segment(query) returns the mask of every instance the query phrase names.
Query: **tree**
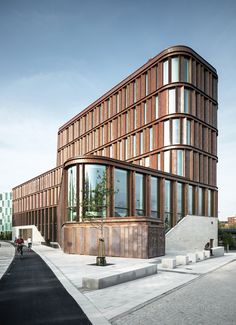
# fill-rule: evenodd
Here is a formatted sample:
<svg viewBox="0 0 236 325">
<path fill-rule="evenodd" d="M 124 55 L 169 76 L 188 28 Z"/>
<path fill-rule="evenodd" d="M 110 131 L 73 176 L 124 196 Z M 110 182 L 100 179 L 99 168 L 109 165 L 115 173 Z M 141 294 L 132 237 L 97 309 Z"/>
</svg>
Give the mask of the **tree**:
<svg viewBox="0 0 236 325">
<path fill-rule="evenodd" d="M 105 249 L 104 230 L 104 217 L 106 217 L 106 213 L 109 202 L 110 197 L 114 191 L 107 183 L 106 171 L 105 170 L 101 176 L 97 170 L 96 183 L 95 187 L 91 187 L 88 176 L 85 180 L 84 188 L 83 193 L 83 200 L 80 204 L 82 208 L 82 221 L 90 221 L 93 226 L 98 229 L 100 233 L 98 243 L 98 255 L 96 259 L 96 264 L 102 266 L 106 265 Z"/>
</svg>

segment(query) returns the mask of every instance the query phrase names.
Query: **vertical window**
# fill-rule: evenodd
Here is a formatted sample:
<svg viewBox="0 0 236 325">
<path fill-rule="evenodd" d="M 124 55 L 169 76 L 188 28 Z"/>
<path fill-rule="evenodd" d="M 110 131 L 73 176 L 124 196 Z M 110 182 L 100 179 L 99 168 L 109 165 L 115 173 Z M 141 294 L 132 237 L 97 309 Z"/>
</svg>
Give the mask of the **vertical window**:
<svg viewBox="0 0 236 325">
<path fill-rule="evenodd" d="M 156 120 L 159 116 L 158 101 L 158 95 L 156 95 L 155 100 L 155 118 Z"/>
<path fill-rule="evenodd" d="M 171 81 L 174 82 L 178 82 L 179 80 L 179 58 L 177 57 L 173 57 L 171 60 Z"/>
<path fill-rule="evenodd" d="M 147 116 L 146 102 L 144 102 L 144 124 L 148 123 L 147 122 L 147 117 L 146 114 Z"/>
<path fill-rule="evenodd" d="M 120 148 L 119 152 L 120 150 L 120 155 L 119 159 L 122 160 L 123 158 L 123 151 L 122 153 L 123 150 L 122 145 L 122 141 L 119 141 L 119 150 Z"/>
<path fill-rule="evenodd" d="M 149 157 L 145 157 L 144 159 L 144 163 L 145 167 L 150 167 L 150 158 Z"/>
<path fill-rule="evenodd" d="M 110 144 L 109 149 L 109 157 L 112 158 L 113 156 L 112 144 L 111 146 Z"/>
<path fill-rule="evenodd" d="M 126 133 L 128 133 L 128 125 L 129 127 L 128 118 L 128 111 L 125 115 L 125 125 Z"/>
<path fill-rule="evenodd" d="M 127 108 L 128 104 L 128 86 L 126 86 L 125 89 L 125 108 Z"/>
<path fill-rule="evenodd" d="M 108 99 L 107 104 L 107 115 L 109 119 L 110 116 L 110 99 Z"/>
<path fill-rule="evenodd" d="M 136 156 L 136 135 L 133 135 L 133 156 Z"/>
<path fill-rule="evenodd" d="M 170 151 L 164 151 L 164 171 L 169 173 L 170 171 Z"/>
<path fill-rule="evenodd" d="M 210 190 L 208 190 L 208 216 L 212 216 L 212 191 Z"/>
<path fill-rule="evenodd" d="M 134 107 L 133 111 L 134 125 L 134 129 L 136 129 L 136 108 Z"/>
<path fill-rule="evenodd" d="M 188 113 L 190 112 L 189 107 L 189 97 L 190 99 L 189 89 L 185 89 L 184 87 L 184 113 Z"/>
<path fill-rule="evenodd" d="M 100 117 L 100 122 L 104 121 L 104 116 L 103 112 L 104 114 L 103 109 L 103 102 L 100 107 L 100 113 L 101 119 Z"/>
<path fill-rule="evenodd" d="M 140 154 L 143 154 L 143 150 L 144 152 L 143 147 L 143 132 L 140 132 L 140 149 L 139 147 L 140 151 Z"/>
<path fill-rule="evenodd" d="M 203 215 L 203 190 L 200 186 L 198 189 L 198 215 L 201 215 L 199 216 Z"/>
<path fill-rule="evenodd" d="M 87 164 L 89 165 L 85 165 L 85 173 L 84 190 L 83 207 L 85 216 L 94 217 L 105 217 L 106 215 L 107 184 L 106 183 L 106 167 L 101 165 L 93 165 Z"/>
<path fill-rule="evenodd" d="M 183 144 L 190 145 L 191 145 L 191 121 L 187 119 L 184 119 L 184 129 L 183 140 Z"/>
<path fill-rule="evenodd" d="M 167 60 L 163 62 L 163 85 L 169 84 L 168 83 L 169 81 L 168 76 L 169 72 L 168 65 L 168 60 Z"/>
<path fill-rule="evenodd" d="M 164 122 L 164 146 L 170 145 L 170 133 L 169 120 L 165 121 Z"/>
<path fill-rule="evenodd" d="M 168 110 L 169 114 L 175 113 L 176 111 L 176 91 L 175 89 L 172 89 L 168 90 Z"/>
<path fill-rule="evenodd" d="M 119 97 L 119 93 L 118 91 L 116 98 L 116 99 L 117 112 L 119 112 L 120 108 L 120 102 Z"/>
<path fill-rule="evenodd" d="M 135 197 L 136 215 L 139 216 L 143 216 L 144 214 L 144 175 L 137 173 L 135 175 Z"/>
<path fill-rule="evenodd" d="M 105 143 L 104 130 L 104 126 L 102 126 L 102 145 L 106 144 Z"/>
<path fill-rule="evenodd" d="M 156 66 L 156 89 L 158 89 L 158 66 Z"/>
<path fill-rule="evenodd" d="M 183 160 L 184 162 L 183 155 L 184 154 L 183 150 L 176 150 L 177 159 L 176 160 L 177 165 L 176 167 L 176 171 L 177 175 L 182 176 L 184 176 L 184 171 Z"/>
<path fill-rule="evenodd" d="M 145 94 L 148 95 L 148 72 L 146 72 L 145 77 Z"/>
<path fill-rule="evenodd" d="M 184 67 L 183 65 L 184 75 L 184 82 L 190 82 L 189 73 L 189 60 L 188 58 L 184 58 L 184 63 L 183 61 Z"/>
<path fill-rule="evenodd" d="M 124 170 L 115 168 L 114 193 L 115 216 L 118 217 L 126 217 L 128 214 L 128 172 Z"/>
<path fill-rule="evenodd" d="M 171 206 L 171 183 L 169 180 L 165 180 L 165 187 L 164 198 L 165 196 L 164 202 L 164 206 L 165 224 L 165 231 L 167 231 L 172 227 L 172 223 Z"/>
<path fill-rule="evenodd" d="M 75 221 L 76 219 L 77 214 L 76 211 L 76 202 L 77 192 L 76 181 L 77 179 L 76 166 L 75 166 L 68 168 L 68 181 L 67 192 L 68 190 L 67 199 L 67 212 L 68 210 L 67 219 L 69 221 Z"/>
<path fill-rule="evenodd" d="M 149 128 L 149 147 L 150 151 L 153 150 L 153 128 L 151 128 L 153 127 Z"/>
<path fill-rule="evenodd" d="M 180 142 L 180 120 L 178 119 L 173 119 L 172 122 L 172 144 L 179 144 Z"/>
<path fill-rule="evenodd" d="M 127 137 L 124 141 L 125 151 L 125 160 L 128 159 L 128 141 Z"/>
<path fill-rule="evenodd" d="M 133 83 L 133 88 L 134 100 L 134 104 L 136 101 L 136 79 Z"/>
<path fill-rule="evenodd" d="M 157 155 L 157 169 L 160 170 L 161 170 L 161 156 L 159 152 Z"/>
<path fill-rule="evenodd" d="M 151 202 L 150 201 L 151 209 L 151 217 L 156 218 L 160 217 L 159 216 L 158 211 L 158 197 L 159 193 L 158 188 L 158 178 L 156 177 L 151 177 L 151 190 L 150 194 Z"/>
<path fill-rule="evenodd" d="M 193 195 L 194 191 L 193 190 L 193 186 L 189 185 L 188 188 L 188 213 L 189 215 L 193 215 Z"/>
<path fill-rule="evenodd" d="M 177 198 L 176 196 L 177 200 L 177 222 L 178 222 L 182 219 L 184 215 L 183 214 L 183 184 L 178 182 L 177 183 Z"/>
</svg>

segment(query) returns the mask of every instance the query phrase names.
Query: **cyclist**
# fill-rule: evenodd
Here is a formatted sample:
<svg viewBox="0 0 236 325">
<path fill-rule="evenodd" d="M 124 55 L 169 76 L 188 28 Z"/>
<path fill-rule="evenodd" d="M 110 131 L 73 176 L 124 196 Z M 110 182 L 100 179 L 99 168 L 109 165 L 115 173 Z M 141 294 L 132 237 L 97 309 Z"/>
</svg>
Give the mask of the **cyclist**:
<svg viewBox="0 0 236 325">
<path fill-rule="evenodd" d="M 32 240 L 30 236 L 27 241 L 28 245 L 28 251 L 30 251 L 32 246 Z"/>
<path fill-rule="evenodd" d="M 23 254 L 23 248 L 24 240 L 20 235 L 17 240 L 16 238 L 17 252 L 20 253 L 22 256 Z"/>
</svg>

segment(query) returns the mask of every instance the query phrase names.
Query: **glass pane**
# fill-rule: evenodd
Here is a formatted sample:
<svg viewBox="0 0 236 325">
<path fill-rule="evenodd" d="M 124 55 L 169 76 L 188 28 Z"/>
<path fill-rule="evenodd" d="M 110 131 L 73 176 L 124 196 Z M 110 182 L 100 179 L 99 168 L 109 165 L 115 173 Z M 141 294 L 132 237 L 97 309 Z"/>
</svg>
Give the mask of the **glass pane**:
<svg viewBox="0 0 236 325">
<path fill-rule="evenodd" d="M 169 74 L 168 67 L 168 60 L 167 60 L 163 62 L 163 85 L 167 84 L 169 80 L 168 79 L 168 72 Z"/>
<path fill-rule="evenodd" d="M 169 100 L 169 104 L 168 102 L 169 106 L 169 114 L 171 114 L 176 112 L 176 94 L 175 89 L 170 89 L 168 92 Z"/>
<path fill-rule="evenodd" d="M 171 59 L 171 81 L 174 82 L 178 82 L 179 80 L 179 58 L 177 57 L 175 57 Z"/>
<path fill-rule="evenodd" d="M 68 185 L 67 189 L 68 191 L 67 202 L 67 206 L 68 212 L 67 219 L 68 221 L 72 221 L 76 220 L 77 215 L 76 214 L 76 199 L 77 195 L 76 180 L 77 179 L 76 172 L 76 166 L 73 166 L 68 169 Z"/>
<path fill-rule="evenodd" d="M 180 142 L 180 120 L 178 119 L 173 119 L 172 122 L 172 143 L 175 144 L 179 144 Z"/>
<path fill-rule="evenodd" d="M 144 180 L 144 176 L 141 174 L 136 173 L 135 176 L 135 197 L 136 211 L 136 215 L 139 216 L 143 216 L 144 214 L 144 201 L 143 199 L 144 195 L 143 190 Z"/>
<path fill-rule="evenodd" d="M 146 73 L 145 78 L 145 94 L 148 95 L 148 73 Z"/>
<path fill-rule="evenodd" d="M 91 217 L 102 217 L 106 216 L 106 199 L 107 193 L 109 189 L 107 189 L 106 178 L 106 167 L 101 165 L 85 165 L 85 172 L 84 195 L 84 212 L 86 216 Z"/>
<path fill-rule="evenodd" d="M 148 123 L 147 122 L 147 116 L 146 105 L 146 101 L 144 104 L 144 124 Z"/>
<path fill-rule="evenodd" d="M 140 154 L 144 153 L 143 152 L 143 132 L 140 132 Z"/>
<path fill-rule="evenodd" d="M 164 171 L 166 172 L 170 172 L 170 151 L 165 151 L 164 154 Z"/>
<path fill-rule="evenodd" d="M 212 209 L 212 191 L 210 190 L 208 190 L 208 216 L 212 216 L 212 211 L 211 213 Z"/>
<path fill-rule="evenodd" d="M 134 100 L 134 104 L 136 101 L 136 81 L 134 81 L 133 86 Z"/>
<path fill-rule="evenodd" d="M 151 199 L 151 203 L 150 201 L 151 207 L 151 217 L 157 218 L 159 217 L 158 214 L 158 178 L 154 177 L 151 177 L 151 194 L 150 192 Z"/>
<path fill-rule="evenodd" d="M 149 131 L 149 141 L 150 151 L 153 150 L 153 128 L 150 128 Z"/>
<path fill-rule="evenodd" d="M 193 186 L 189 185 L 188 188 L 188 213 L 189 215 L 193 215 L 193 192 L 194 194 L 193 190 Z"/>
<path fill-rule="evenodd" d="M 155 118 L 157 119 L 159 115 L 158 108 L 158 94 L 155 98 Z"/>
<path fill-rule="evenodd" d="M 128 172 L 124 170 L 115 168 L 115 175 L 114 194 L 115 214 L 116 217 L 126 217 L 128 214 Z"/>
<path fill-rule="evenodd" d="M 178 222 L 182 219 L 184 215 L 183 214 L 183 184 L 179 183 L 177 183 L 177 222 Z"/>
<path fill-rule="evenodd" d="M 165 223 L 165 231 L 167 231 L 172 227 L 172 223 L 171 206 L 171 182 L 169 180 L 165 180 L 165 200 L 164 205 Z"/>
<path fill-rule="evenodd" d="M 169 119 L 168 121 L 164 121 L 164 146 L 170 145 L 170 132 L 169 123 Z"/>
<path fill-rule="evenodd" d="M 199 187 L 198 190 L 198 213 L 199 215 L 203 215 L 203 189 Z"/>
<path fill-rule="evenodd" d="M 189 91 L 188 89 L 184 89 L 184 113 L 189 113 Z"/>
<path fill-rule="evenodd" d="M 183 150 L 177 150 L 177 166 L 176 171 L 177 175 L 182 176 L 184 176 L 183 173 L 184 175 L 183 170 Z"/>
<path fill-rule="evenodd" d="M 189 79 L 189 59 L 185 58 L 184 59 L 184 82 L 190 82 Z"/>
</svg>

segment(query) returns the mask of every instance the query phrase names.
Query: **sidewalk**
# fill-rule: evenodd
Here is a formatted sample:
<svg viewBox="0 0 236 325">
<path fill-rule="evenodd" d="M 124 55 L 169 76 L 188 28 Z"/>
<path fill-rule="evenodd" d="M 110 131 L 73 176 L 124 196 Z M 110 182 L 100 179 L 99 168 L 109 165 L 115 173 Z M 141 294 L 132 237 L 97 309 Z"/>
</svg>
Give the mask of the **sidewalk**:
<svg viewBox="0 0 236 325">
<path fill-rule="evenodd" d="M 126 258 L 107 257 L 108 266 L 100 267 L 94 265 L 95 261 L 95 256 L 85 256 L 64 254 L 60 249 L 55 249 L 41 245 L 32 247 L 48 265 L 67 290 L 78 303 L 90 319 L 94 325 L 110 324 L 110 322 L 120 316 L 138 308 L 161 296 L 165 295 L 209 272 L 213 271 L 222 266 L 236 259 L 236 253 L 226 253 L 223 257 L 211 258 L 200 262 L 179 267 L 173 270 L 166 270 L 160 269 L 159 265 L 160 257 L 147 260 Z M 115 270 L 120 273 L 125 271 L 128 267 L 137 268 L 141 266 L 146 266 L 152 264 L 157 264 L 159 268 L 158 274 L 103 289 L 90 291 L 82 289 L 82 278 L 97 275 L 108 275 Z"/>
<path fill-rule="evenodd" d="M 8 268 L 13 260 L 15 254 L 15 250 L 14 246 L 7 242 L 1 241 L 0 242 L 0 280 L 6 271 L 7 273 Z"/>
</svg>

